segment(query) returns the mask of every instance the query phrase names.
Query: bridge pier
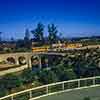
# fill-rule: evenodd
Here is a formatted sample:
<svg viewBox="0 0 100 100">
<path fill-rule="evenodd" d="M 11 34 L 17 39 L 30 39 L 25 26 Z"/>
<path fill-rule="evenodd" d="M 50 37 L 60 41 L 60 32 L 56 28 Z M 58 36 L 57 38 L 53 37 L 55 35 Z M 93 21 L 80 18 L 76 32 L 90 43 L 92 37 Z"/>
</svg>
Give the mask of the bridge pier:
<svg viewBox="0 0 100 100">
<path fill-rule="evenodd" d="M 28 56 L 26 61 L 28 68 L 32 68 L 31 58 L 32 57 Z"/>
<path fill-rule="evenodd" d="M 47 57 L 45 60 L 46 65 L 47 69 L 49 65 L 48 62 L 49 62 Z"/>
<path fill-rule="evenodd" d="M 38 56 L 39 62 L 39 69 L 42 69 L 41 57 L 42 56 Z"/>
<path fill-rule="evenodd" d="M 39 69 L 42 69 L 42 59 L 41 55 L 38 56 L 39 64 Z M 49 65 L 48 62 L 48 57 L 44 59 L 45 66 L 47 69 Z"/>
<path fill-rule="evenodd" d="M 29 59 L 28 62 L 28 67 L 31 68 L 32 68 L 31 59 Z"/>
<path fill-rule="evenodd" d="M 19 62 L 17 58 L 16 63 L 16 65 L 19 65 Z"/>
<path fill-rule="evenodd" d="M 15 57 L 16 65 L 19 65 L 18 57 L 17 56 Z"/>
</svg>

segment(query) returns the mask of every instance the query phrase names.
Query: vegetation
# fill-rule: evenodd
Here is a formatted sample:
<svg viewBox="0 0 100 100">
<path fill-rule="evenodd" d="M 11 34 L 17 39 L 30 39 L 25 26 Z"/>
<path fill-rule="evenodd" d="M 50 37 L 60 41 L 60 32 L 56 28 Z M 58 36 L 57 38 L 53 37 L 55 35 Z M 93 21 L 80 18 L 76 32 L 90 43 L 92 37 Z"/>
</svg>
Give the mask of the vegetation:
<svg viewBox="0 0 100 100">
<path fill-rule="evenodd" d="M 53 24 L 49 24 L 48 27 L 48 32 L 49 34 L 48 39 L 50 44 L 55 43 L 56 43 L 58 39 L 57 35 L 58 31 L 56 26 Z"/>
<path fill-rule="evenodd" d="M 82 100 L 91 100 L 90 97 L 86 97 Z"/>
<path fill-rule="evenodd" d="M 42 42 L 43 45 L 44 41 L 44 25 L 42 23 L 38 23 L 37 26 L 38 27 L 30 32 L 34 35 L 34 39 L 39 42 Z"/>
<path fill-rule="evenodd" d="M 98 48 L 94 49 L 76 50 L 70 51 L 66 51 L 66 55 L 65 57 L 51 56 L 53 57 L 48 56 L 49 61 L 48 64 L 48 68 L 44 67 L 43 69 L 34 70 L 34 68 L 25 70 L 19 74 L 13 73 L 14 74 L 9 74 L 2 77 L 0 77 L 0 92 L 0 96 L 3 96 L 13 92 L 19 91 L 27 88 L 34 87 L 41 85 L 47 84 L 60 81 L 64 81 L 73 79 L 80 78 L 96 76 L 100 75 L 100 49 Z M 20 52 L 31 51 L 31 44 L 30 33 L 29 29 L 26 29 L 24 39 L 18 40 L 17 40 L 16 44 L 16 48 L 12 50 L 13 49 L 8 49 L 5 51 L 9 53 L 12 52 Z M 47 43 L 46 38 L 44 35 L 44 26 L 42 23 L 38 23 L 36 28 L 31 31 L 31 32 L 33 35 L 33 37 L 34 41 L 39 42 L 41 46 L 42 45 Z M 58 35 L 58 30 L 55 24 L 49 24 L 48 27 L 48 32 L 49 34 L 47 38 L 49 44 L 56 43 L 61 39 Z M 96 40 L 95 42 L 94 38 L 92 41 L 81 41 L 84 45 L 91 44 L 100 44 L 100 40 Z M 89 96 L 83 99 L 86 100 L 90 100 Z M 1 64 L 6 62 L 0 62 Z M 1 31 L 0 34 L 2 34 Z M 0 40 L 1 42 L 1 37 Z"/>
<path fill-rule="evenodd" d="M 24 43 L 24 47 L 28 49 L 29 48 L 30 50 L 31 46 L 30 35 L 29 29 L 26 29 L 25 32 Z"/>
<path fill-rule="evenodd" d="M 14 40 L 14 39 L 15 38 L 11 37 L 10 41 L 2 41 L 2 37 L 1 36 L 3 33 L 4 32 L 0 32 L 0 46 L 1 44 L 0 49 L 0 53 L 4 53 L 19 52 L 30 52 L 32 47 L 32 42 L 36 42 L 35 47 L 36 45 L 39 46 L 45 45 L 49 44 L 50 45 L 54 43 L 58 43 L 58 41 L 62 42 L 63 43 L 70 43 L 68 42 L 75 43 L 82 43 L 84 47 L 85 46 L 90 45 L 95 45 L 100 44 L 100 36 L 85 37 L 81 38 L 83 37 L 68 39 L 67 38 L 63 36 L 63 33 L 58 31 L 58 27 L 54 24 L 50 24 L 46 25 L 48 26 L 46 30 L 48 31 L 48 36 L 45 36 L 44 29 L 45 31 L 45 28 L 43 24 L 44 23 L 39 22 L 36 27 L 34 30 L 33 28 L 30 32 L 30 29 L 26 29 L 25 32 L 25 37 L 24 35 L 23 39 Z M 33 34 L 33 37 L 31 37 L 31 34 Z M 4 48 L 3 45 L 3 44 L 5 44 Z"/>
<path fill-rule="evenodd" d="M 23 89 L 32 87 L 32 83 L 36 86 L 40 85 L 47 84 L 60 81 L 64 81 L 72 79 L 88 77 L 96 76 L 100 75 L 100 49 L 85 49 L 87 50 L 71 51 L 66 52 L 67 55 L 64 57 L 52 56 L 52 60 L 50 55 L 49 57 L 48 55 L 48 59 L 50 59 L 50 61 L 47 69 L 46 67 L 45 67 L 41 69 L 41 70 L 37 68 L 39 70 L 35 70 L 32 68 L 34 70 L 28 69 L 25 70 L 19 74 L 13 73 L 15 74 L 12 74 L 6 75 L 0 78 L 0 90 L 4 89 L 3 90 L 3 93 L 0 94 L 0 96 L 10 93 L 16 90 L 17 87 L 18 89 L 18 91 Z"/>
</svg>

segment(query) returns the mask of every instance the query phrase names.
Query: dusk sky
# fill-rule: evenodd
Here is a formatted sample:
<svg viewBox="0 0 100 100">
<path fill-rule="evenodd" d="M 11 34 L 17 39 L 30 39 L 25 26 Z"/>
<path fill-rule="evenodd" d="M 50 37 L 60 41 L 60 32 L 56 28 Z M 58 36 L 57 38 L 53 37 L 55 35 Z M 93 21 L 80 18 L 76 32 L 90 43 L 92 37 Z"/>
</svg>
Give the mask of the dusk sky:
<svg viewBox="0 0 100 100">
<path fill-rule="evenodd" d="M 62 35 L 67 37 L 80 36 L 100 35 L 100 0 L 0 0 L 0 31 L 4 33 L 2 36 L 4 38 L 8 38 L 12 37 L 17 38 L 23 38 L 24 34 L 26 28 L 29 28 L 30 30 L 35 28 L 37 23 L 40 22 L 41 22 L 45 25 L 45 29 L 49 23 L 53 23 L 58 26 L 59 33 L 60 32 L 65 33 Z M 45 30 L 45 34 L 47 35 L 47 30 Z"/>
</svg>

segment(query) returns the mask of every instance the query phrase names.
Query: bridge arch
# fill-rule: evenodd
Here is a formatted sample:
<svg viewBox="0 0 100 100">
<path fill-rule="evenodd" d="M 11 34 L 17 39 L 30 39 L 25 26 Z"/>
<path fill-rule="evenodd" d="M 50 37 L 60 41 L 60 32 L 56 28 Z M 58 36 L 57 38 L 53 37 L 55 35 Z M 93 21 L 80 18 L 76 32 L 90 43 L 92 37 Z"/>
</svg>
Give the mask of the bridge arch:
<svg viewBox="0 0 100 100">
<path fill-rule="evenodd" d="M 15 58 L 13 57 L 9 57 L 6 59 L 7 63 L 11 64 L 15 64 L 16 62 Z"/>
<path fill-rule="evenodd" d="M 20 56 L 18 59 L 20 65 L 26 64 L 27 62 L 25 57 L 24 56 Z"/>
<path fill-rule="evenodd" d="M 38 55 L 32 55 L 31 57 L 31 61 L 32 69 L 38 69 L 39 67 L 39 61 L 40 59 Z"/>
</svg>

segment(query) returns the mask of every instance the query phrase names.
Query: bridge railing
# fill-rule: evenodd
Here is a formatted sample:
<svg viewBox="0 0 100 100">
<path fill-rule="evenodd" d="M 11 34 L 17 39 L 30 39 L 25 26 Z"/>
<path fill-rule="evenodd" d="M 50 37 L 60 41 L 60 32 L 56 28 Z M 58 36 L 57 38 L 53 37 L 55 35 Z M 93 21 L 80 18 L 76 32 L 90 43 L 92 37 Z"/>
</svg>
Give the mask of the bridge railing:
<svg viewBox="0 0 100 100">
<path fill-rule="evenodd" d="M 85 78 L 72 80 L 60 82 L 50 84 L 42 86 L 41 86 L 34 88 L 29 89 L 19 92 L 8 95 L 0 98 L 0 100 L 27 100 L 31 99 L 29 100 L 34 100 L 41 97 L 51 94 L 56 93 L 63 91 L 71 90 L 76 89 L 80 89 L 84 87 L 87 87 L 96 86 L 100 85 L 100 76 L 96 76 L 96 77 Z"/>
</svg>

